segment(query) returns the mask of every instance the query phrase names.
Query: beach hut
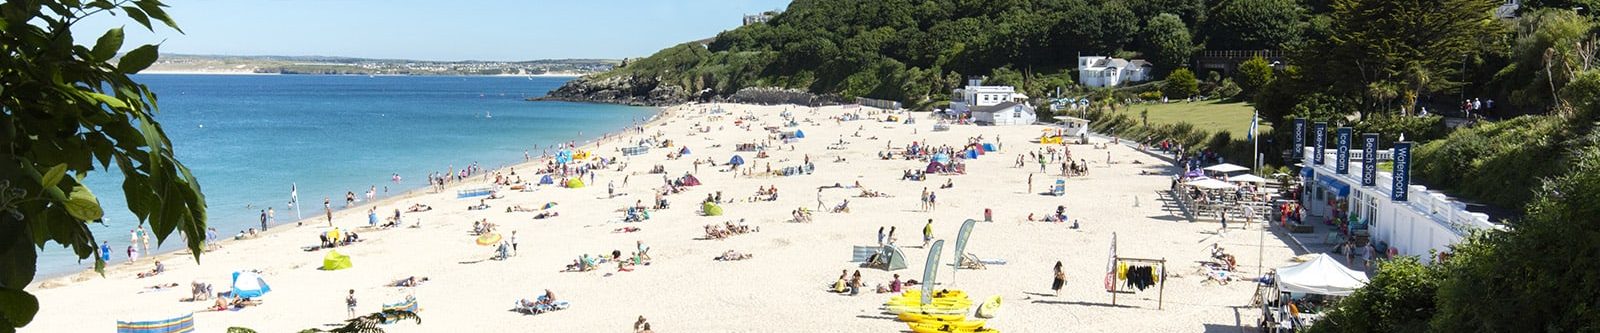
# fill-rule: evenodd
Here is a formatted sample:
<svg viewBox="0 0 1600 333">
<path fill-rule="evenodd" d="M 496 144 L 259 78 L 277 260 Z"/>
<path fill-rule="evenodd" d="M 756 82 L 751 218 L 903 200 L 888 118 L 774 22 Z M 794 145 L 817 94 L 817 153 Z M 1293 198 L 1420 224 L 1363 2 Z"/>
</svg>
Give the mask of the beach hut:
<svg viewBox="0 0 1600 333">
<path fill-rule="evenodd" d="M 232 282 L 231 293 L 233 297 L 254 298 L 260 297 L 268 293 L 272 290 L 270 287 L 259 274 L 247 271 L 236 271 L 232 273 Z"/>
<path fill-rule="evenodd" d="M 734 167 L 738 167 L 744 164 L 745 164 L 745 160 L 739 155 L 735 155 L 729 160 L 728 164 L 732 165 Z"/>
<path fill-rule="evenodd" d="M 349 256 L 341 254 L 336 251 L 329 251 L 327 255 L 325 255 L 323 262 L 322 270 L 331 271 L 344 269 L 352 267 L 352 264 Z"/>
<path fill-rule="evenodd" d="M 547 174 L 540 179 L 539 184 L 540 185 L 554 184 L 553 178 L 551 175 Z"/>
<path fill-rule="evenodd" d="M 581 188 L 585 186 L 585 183 L 579 177 L 575 177 L 567 180 L 566 187 L 571 188 Z"/>
<path fill-rule="evenodd" d="M 723 211 L 721 207 L 715 203 L 709 202 L 704 202 L 702 209 L 705 216 L 719 216 L 723 215 Z"/>
<path fill-rule="evenodd" d="M 885 245 L 880 247 L 876 257 L 871 261 L 865 264 L 865 267 L 882 269 L 886 271 L 893 271 L 907 268 L 904 254 L 897 246 L 891 245 Z"/>
<path fill-rule="evenodd" d="M 195 331 L 193 314 L 192 312 L 181 316 L 167 319 L 148 321 L 117 321 L 116 333 L 183 333 Z"/>
</svg>

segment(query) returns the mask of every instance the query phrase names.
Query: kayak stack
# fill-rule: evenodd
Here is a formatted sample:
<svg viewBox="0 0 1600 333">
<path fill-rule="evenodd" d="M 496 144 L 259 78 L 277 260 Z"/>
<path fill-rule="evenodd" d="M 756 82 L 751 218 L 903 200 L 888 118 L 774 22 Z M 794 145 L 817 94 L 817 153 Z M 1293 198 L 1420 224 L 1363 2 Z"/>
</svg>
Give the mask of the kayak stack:
<svg viewBox="0 0 1600 333">
<path fill-rule="evenodd" d="M 973 305 L 973 301 L 961 290 L 944 289 L 935 291 L 928 304 L 921 304 L 921 290 L 909 290 L 892 298 L 884 304 L 886 311 L 896 314 L 899 320 L 906 323 L 914 333 L 987 333 L 1000 331 L 984 327 L 985 320 L 967 320 L 967 312 Z"/>
</svg>

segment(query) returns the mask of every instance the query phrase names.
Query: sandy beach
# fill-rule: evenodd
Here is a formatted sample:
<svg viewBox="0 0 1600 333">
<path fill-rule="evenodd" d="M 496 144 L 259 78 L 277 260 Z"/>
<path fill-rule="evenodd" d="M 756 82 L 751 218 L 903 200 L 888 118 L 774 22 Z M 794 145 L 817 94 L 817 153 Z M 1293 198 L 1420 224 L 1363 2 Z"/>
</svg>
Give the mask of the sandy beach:
<svg viewBox="0 0 1600 333">
<path fill-rule="evenodd" d="M 541 160 L 479 175 L 435 193 L 422 191 L 373 203 L 380 218 L 419 203 L 433 207 L 432 211 L 403 214 L 405 228 L 367 229 L 366 206 L 336 212 L 333 225 L 360 233 L 363 241 L 334 249 L 351 257 L 353 268 L 331 271 L 320 270 L 327 249 L 308 251 L 330 227 L 309 197 L 302 227 L 289 221 L 256 238 L 226 242 L 197 261 L 184 254 L 161 255 L 167 272 L 148 279 L 135 276 L 151 268 L 150 257 L 129 265 L 115 258 L 103 277 L 89 272 L 37 282 L 27 289 L 40 297 L 42 310 L 24 332 L 112 331 L 117 320 L 156 320 L 194 312 L 198 332 L 222 332 L 233 325 L 263 332 L 293 332 L 308 328 L 327 328 L 346 319 L 345 296 L 354 289 L 361 315 L 414 294 L 423 324 L 401 323 L 383 327 L 390 332 L 440 332 L 445 331 L 630 332 L 636 317 L 645 316 L 657 332 L 908 332 L 907 326 L 880 308 L 892 296 L 871 290 L 897 274 L 903 279 L 921 279 L 928 248 L 922 248 L 922 226 L 932 218 L 934 238 L 946 240 L 938 281 L 942 288 L 961 289 L 979 301 L 998 294 L 1005 303 L 986 326 L 1008 332 L 1237 332 L 1254 326 L 1260 310 L 1248 306 L 1256 285 L 1246 280 L 1222 285 L 1206 283 L 1201 264 L 1217 243 L 1237 257 L 1239 275 L 1256 276 L 1258 259 L 1268 268 L 1286 265 L 1296 252 L 1269 232 L 1259 256 L 1260 224 L 1219 233 L 1217 222 L 1186 222 L 1163 197 L 1173 172 L 1169 161 L 1121 144 L 1069 145 L 1073 157 L 1090 163 L 1086 176 L 1060 177 L 1054 164 L 1042 175 L 1036 163 L 1013 167 L 1019 157 L 1048 147 L 1032 142 L 1045 126 L 954 126 L 937 132 L 928 113 L 897 114 L 917 120 L 915 124 L 881 121 L 888 115 L 872 108 L 730 105 L 671 106 L 643 129 L 582 147 L 595 156 L 618 159 L 585 187 L 533 186 L 532 192 L 506 190 L 484 210 L 467 210 L 481 198 L 458 199 L 456 190 L 488 186 L 496 173 L 537 183 Z M 979 135 L 1001 149 L 965 163 L 965 175 L 929 175 L 925 181 L 900 180 L 906 170 L 923 169 L 927 161 L 877 158 L 880 152 L 899 151 L 912 142 L 960 147 Z M 184 302 L 191 282 L 211 283 L 217 292 L 228 290 L 231 272 L 258 269 L 274 291 L 261 298 L 263 304 L 236 311 L 202 312 L 211 302 Z M 1167 260 L 1165 287 L 1117 295 L 1116 306 L 1103 284 L 1113 234 L 1121 256 Z M 876 246 L 879 227 L 894 227 L 908 268 L 890 272 L 851 263 L 852 246 Z M 993 222 L 977 223 L 966 252 L 1007 262 L 980 270 L 951 270 L 953 242 L 964 219 L 982 219 L 985 208 L 993 210 Z M 676 178 L 690 172 L 704 184 L 666 197 L 672 208 L 650 211 L 650 220 L 624 224 L 624 209 L 640 201 L 649 206 L 666 177 Z M 650 247 L 651 264 L 621 271 L 612 263 L 587 272 L 563 272 L 578 256 L 633 252 L 637 241 Z M 492 222 L 508 240 L 515 231 L 518 253 L 505 260 L 492 260 L 494 247 L 475 244 L 474 221 Z M 856 184 L 892 197 L 861 198 L 862 188 L 822 188 L 819 199 L 829 208 L 849 199 L 850 213 L 813 212 L 813 222 L 792 222 L 793 210 L 818 207 L 819 187 Z M 540 295 L 548 288 L 571 307 L 534 316 L 513 311 L 515 301 Z M 856 297 L 827 292 L 841 270 L 860 271 L 867 287 Z M 760 231 L 705 241 L 705 225 L 741 222 Z M 676 145 L 625 157 L 621 149 L 650 136 Z M 800 165 L 809 156 L 815 173 L 788 177 L 761 175 L 766 169 Z M 721 191 L 724 216 L 701 216 L 700 201 Z M 511 205 L 538 208 L 552 201 L 559 216 L 535 220 L 536 212 L 505 212 Z M 1051 295 L 1052 265 L 1063 261 L 1068 281 L 1058 297 Z M 1081 225 L 1025 221 L 1053 213 L 1058 205 Z M 807 137 L 792 143 L 780 143 L 765 127 L 804 131 Z M 770 144 L 767 159 L 734 149 L 740 143 Z M 430 279 L 415 289 L 385 286 L 408 275 Z M 937 209 L 921 210 L 918 197 L 924 188 L 937 194 Z M 778 200 L 747 202 L 761 187 L 777 187 Z M 737 262 L 712 260 L 729 249 L 754 256 Z M 1056 179 L 1066 179 L 1065 196 L 1042 195 Z M 725 165 L 736 153 L 749 163 L 737 173 Z M 681 146 L 693 152 L 676 160 L 667 157 Z M 797 127 L 783 127 L 785 110 L 799 122 Z M 836 121 L 843 114 L 861 114 L 864 120 Z M 180 286 L 154 292 L 145 287 L 172 283 Z M 638 227 L 637 232 L 613 232 L 624 227 Z M 658 164 L 666 174 L 649 173 Z M 619 195 L 607 197 L 608 185 Z"/>
</svg>

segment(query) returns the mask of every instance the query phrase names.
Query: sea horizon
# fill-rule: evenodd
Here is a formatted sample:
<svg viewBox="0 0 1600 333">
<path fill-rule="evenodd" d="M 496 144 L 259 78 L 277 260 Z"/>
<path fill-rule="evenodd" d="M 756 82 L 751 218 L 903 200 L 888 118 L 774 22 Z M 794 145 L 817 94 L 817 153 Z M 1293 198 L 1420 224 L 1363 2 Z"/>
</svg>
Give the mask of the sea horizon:
<svg viewBox="0 0 1600 333">
<path fill-rule="evenodd" d="M 156 118 L 171 137 L 177 158 L 193 170 L 207 199 L 208 227 L 217 230 L 219 240 L 259 226 L 260 210 L 273 207 L 276 225 L 296 222 L 295 211 L 287 207 L 292 187 L 297 187 L 302 218 L 321 216 L 320 197 L 329 197 L 335 210 L 344 209 L 343 194 L 354 191 L 363 207 L 368 189 L 375 189 L 374 202 L 425 189 L 427 173 L 461 169 L 474 163 L 486 170 L 523 162 L 523 150 L 535 157 L 544 153 L 543 147 L 571 141 L 586 142 L 646 120 L 658 111 L 654 108 L 594 103 L 524 100 L 542 95 L 575 77 L 466 75 L 402 75 L 390 76 L 302 74 L 286 75 L 215 73 L 156 73 L 136 75 L 135 80 L 149 85 L 161 100 Z M 137 227 L 121 193 L 121 172 L 96 172 L 85 178 L 107 211 L 104 223 L 89 224 L 98 241 L 109 242 L 112 254 L 108 266 L 126 263 L 131 229 Z M 70 275 L 93 267 L 93 258 L 78 261 L 71 251 L 51 242 L 41 253 L 37 281 Z M 145 257 L 183 249 L 181 238 L 175 235 L 159 246 L 153 238 Z M 344 158 L 316 158 L 331 153 Z M 393 173 L 402 176 L 399 182 L 390 181 Z"/>
</svg>

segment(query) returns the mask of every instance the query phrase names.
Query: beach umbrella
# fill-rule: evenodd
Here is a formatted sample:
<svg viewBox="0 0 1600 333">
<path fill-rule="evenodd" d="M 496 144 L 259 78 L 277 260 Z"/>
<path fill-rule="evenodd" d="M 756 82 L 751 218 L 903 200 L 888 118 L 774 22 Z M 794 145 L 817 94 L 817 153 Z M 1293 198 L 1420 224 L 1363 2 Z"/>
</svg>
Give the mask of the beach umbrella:
<svg viewBox="0 0 1600 333">
<path fill-rule="evenodd" d="M 1250 169 L 1245 167 L 1228 163 L 1223 163 L 1203 168 L 1204 170 L 1209 171 L 1225 173 L 1237 172 L 1242 171 L 1247 171 Z"/>
<path fill-rule="evenodd" d="M 252 298 L 261 297 L 272 290 L 270 287 L 259 274 L 253 272 L 243 271 L 236 271 L 232 273 L 232 283 L 231 294 L 236 297 Z"/>
<path fill-rule="evenodd" d="M 1237 187 L 1237 186 L 1221 181 L 1214 179 L 1208 179 L 1210 178 L 1192 181 L 1185 184 L 1205 189 L 1232 189 Z"/>
<path fill-rule="evenodd" d="M 494 245 L 500 242 L 502 238 L 501 234 L 493 233 L 488 233 L 476 238 L 476 244 L 486 246 Z"/>
<path fill-rule="evenodd" d="M 1267 180 L 1261 177 L 1249 174 L 1245 174 L 1241 175 L 1233 176 L 1227 178 L 1227 182 L 1240 182 L 1261 183 L 1265 183 Z"/>
</svg>

